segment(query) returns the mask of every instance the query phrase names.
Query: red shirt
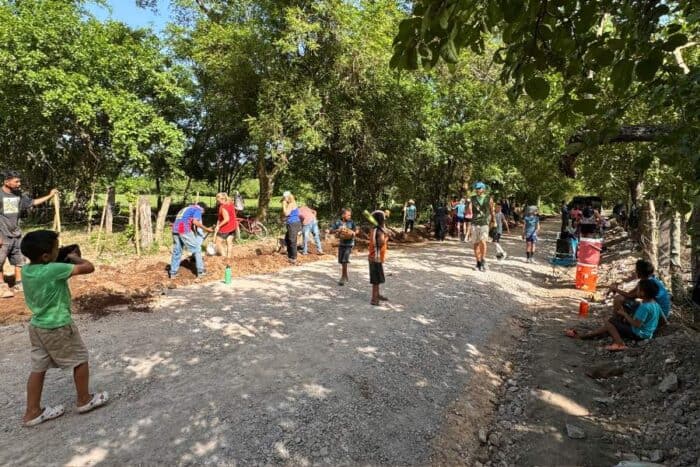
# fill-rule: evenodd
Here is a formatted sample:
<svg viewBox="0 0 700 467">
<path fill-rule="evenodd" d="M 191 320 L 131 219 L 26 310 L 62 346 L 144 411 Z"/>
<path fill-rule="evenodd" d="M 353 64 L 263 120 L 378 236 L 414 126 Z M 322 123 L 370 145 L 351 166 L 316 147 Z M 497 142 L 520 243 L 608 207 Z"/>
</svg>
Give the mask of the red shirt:
<svg viewBox="0 0 700 467">
<path fill-rule="evenodd" d="M 224 210 L 228 212 L 229 216 L 229 221 L 225 224 L 220 224 L 219 232 L 225 234 L 230 233 L 234 231 L 238 228 L 238 224 L 234 205 L 231 203 L 221 204 L 218 213 L 218 220 L 220 223 L 224 221 L 223 212 Z"/>
</svg>

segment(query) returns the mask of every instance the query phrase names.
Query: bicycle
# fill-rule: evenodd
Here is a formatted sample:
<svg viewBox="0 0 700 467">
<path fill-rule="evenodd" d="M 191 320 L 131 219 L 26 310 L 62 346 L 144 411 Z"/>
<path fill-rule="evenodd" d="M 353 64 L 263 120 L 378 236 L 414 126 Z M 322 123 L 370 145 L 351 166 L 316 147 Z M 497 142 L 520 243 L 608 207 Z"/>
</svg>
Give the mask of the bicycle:
<svg viewBox="0 0 700 467">
<path fill-rule="evenodd" d="M 260 239 L 266 238 L 268 233 L 266 228 L 264 224 L 263 224 L 254 217 L 250 216 L 246 216 L 238 219 L 239 225 L 240 230 L 241 228 L 241 233 L 246 233 L 248 237 Z"/>
</svg>

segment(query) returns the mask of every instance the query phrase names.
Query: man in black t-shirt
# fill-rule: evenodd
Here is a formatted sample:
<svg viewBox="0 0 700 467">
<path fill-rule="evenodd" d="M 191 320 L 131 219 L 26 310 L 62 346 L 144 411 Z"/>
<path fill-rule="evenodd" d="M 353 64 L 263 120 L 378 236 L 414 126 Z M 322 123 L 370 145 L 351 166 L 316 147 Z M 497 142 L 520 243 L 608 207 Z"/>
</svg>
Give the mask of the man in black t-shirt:
<svg viewBox="0 0 700 467">
<path fill-rule="evenodd" d="M 22 213 L 32 207 L 42 204 L 57 195 L 58 191 L 54 189 L 47 195 L 37 199 L 33 199 L 20 191 L 21 181 L 19 173 L 11 170 L 3 174 L 3 184 L 0 190 L 0 298 L 9 298 L 15 296 L 5 283 L 2 268 L 6 258 L 15 268 L 15 291 L 22 291 L 21 278 L 21 267 L 25 259 L 20 251 L 21 233 L 19 218 Z"/>
</svg>

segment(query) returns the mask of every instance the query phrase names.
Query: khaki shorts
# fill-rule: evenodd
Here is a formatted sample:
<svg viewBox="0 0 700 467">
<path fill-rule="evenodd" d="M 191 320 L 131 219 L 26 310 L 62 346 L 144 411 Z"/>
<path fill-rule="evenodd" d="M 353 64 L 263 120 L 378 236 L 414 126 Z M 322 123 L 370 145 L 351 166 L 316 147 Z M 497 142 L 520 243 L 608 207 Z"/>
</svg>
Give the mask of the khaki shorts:
<svg viewBox="0 0 700 467">
<path fill-rule="evenodd" d="M 489 238 L 489 225 L 480 225 L 472 224 L 472 239 L 474 243 L 484 242 L 488 242 Z"/>
<path fill-rule="evenodd" d="M 51 368 L 74 368 L 88 361 L 88 352 L 75 324 L 71 324 L 55 329 L 42 329 L 29 325 L 29 336 L 31 344 L 31 363 L 33 372 L 43 372 Z"/>
</svg>

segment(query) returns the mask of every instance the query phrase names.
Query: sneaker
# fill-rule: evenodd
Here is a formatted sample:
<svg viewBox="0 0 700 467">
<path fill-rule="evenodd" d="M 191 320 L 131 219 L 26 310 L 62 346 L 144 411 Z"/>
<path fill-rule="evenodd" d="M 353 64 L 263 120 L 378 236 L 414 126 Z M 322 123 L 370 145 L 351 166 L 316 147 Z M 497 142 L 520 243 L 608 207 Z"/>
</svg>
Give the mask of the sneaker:
<svg viewBox="0 0 700 467">
<path fill-rule="evenodd" d="M 318 251 L 317 254 L 318 256 L 322 256 L 326 254 L 322 251 Z"/>
<path fill-rule="evenodd" d="M 534 258 L 530 258 L 530 263 L 533 264 L 537 264 L 537 262 Z"/>
<path fill-rule="evenodd" d="M 11 289 L 6 285 L 8 284 L 4 284 L 0 285 L 0 298 L 13 298 L 14 294 Z"/>
<path fill-rule="evenodd" d="M 197 274 L 197 278 L 202 278 L 207 276 L 207 272 L 205 271 L 203 271 Z"/>
<path fill-rule="evenodd" d="M 343 278 L 342 278 L 338 281 L 338 285 L 340 286 L 344 286 L 346 282 L 347 281 Z"/>
<path fill-rule="evenodd" d="M 486 269 L 485 261 L 482 261 L 481 264 L 481 269 L 479 269 L 483 272 L 486 272 L 487 268 Z"/>
<path fill-rule="evenodd" d="M 23 292 L 23 286 L 21 281 L 19 282 L 17 282 L 13 288 L 14 291 L 17 292 Z"/>
<path fill-rule="evenodd" d="M 506 253 L 504 250 L 502 257 L 503 260 L 507 259 L 508 257 L 507 251 Z"/>
</svg>

